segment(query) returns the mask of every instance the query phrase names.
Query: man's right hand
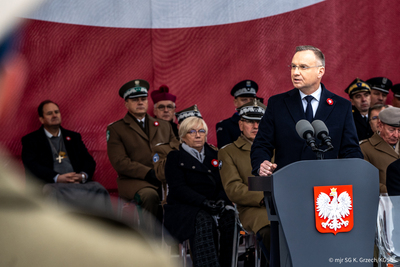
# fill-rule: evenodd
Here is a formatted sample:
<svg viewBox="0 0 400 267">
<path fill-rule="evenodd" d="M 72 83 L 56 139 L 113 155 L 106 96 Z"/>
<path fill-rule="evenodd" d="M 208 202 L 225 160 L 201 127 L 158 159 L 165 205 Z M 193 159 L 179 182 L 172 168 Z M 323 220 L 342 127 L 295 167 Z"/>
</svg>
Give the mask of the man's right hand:
<svg viewBox="0 0 400 267">
<path fill-rule="evenodd" d="M 77 176 L 75 172 L 69 172 L 71 173 L 60 174 L 57 179 L 57 183 L 79 183 L 78 178 L 80 177 L 78 176 Z"/>
<path fill-rule="evenodd" d="M 261 163 L 259 171 L 259 175 L 262 176 L 270 176 L 277 167 L 277 164 L 269 162 L 270 161 L 266 160 L 265 161 Z"/>
</svg>

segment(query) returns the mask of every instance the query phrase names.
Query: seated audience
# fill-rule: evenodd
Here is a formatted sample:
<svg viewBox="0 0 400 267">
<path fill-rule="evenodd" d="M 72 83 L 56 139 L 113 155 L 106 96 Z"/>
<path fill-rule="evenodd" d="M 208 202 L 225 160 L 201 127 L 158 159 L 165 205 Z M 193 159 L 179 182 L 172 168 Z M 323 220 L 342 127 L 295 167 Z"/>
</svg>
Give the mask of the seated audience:
<svg viewBox="0 0 400 267">
<path fill-rule="evenodd" d="M 168 189 L 166 184 L 165 175 L 165 164 L 167 156 L 170 151 L 179 149 L 179 142 L 172 142 L 170 143 L 160 143 L 155 146 L 153 150 L 153 157 L 154 169 L 156 173 L 157 178 L 162 182 L 164 193 L 162 203 L 165 204 L 166 202 L 166 197 Z M 193 105 L 193 106 L 176 113 L 177 119 L 178 120 L 177 129 L 183 121 L 184 119 L 195 116 L 201 118 L 201 114 L 197 107 L 197 105 Z"/>
<path fill-rule="evenodd" d="M 374 166 L 379 169 L 380 193 L 387 193 L 386 182 L 386 172 L 388 165 L 399 158 L 400 117 L 400 108 L 389 107 L 379 112 L 378 131 L 370 138 L 360 142 L 360 147 L 366 161 L 370 162 Z"/>
<path fill-rule="evenodd" d="M 247 230 L 257 234 L 257 238 L 266 258 L 269 259 L 270 239 L 270 227 L 267 212 L 264 201 L 264 192 L 248 191 L 248 177 L 252 176 L 251 172 L 252 170 L 250 155 L 251 146 L 258 131 L 258 126 L 261 119 L 265 112 L 266 106 L 259 101 L 255 100 L 254 102 L 250 102 L 237 109 L 240 117 L 239 123 L 239 127 L 242 133 L 237 140 L 219 150 L 218 155 L 220 162 L 220 174 L 225 191 L 229 199 L 237 205 L 240 220 L 243 226 Z"/>
<path fill-rule="evenodd" d="M 155 172 L 153 164 L 153 150 L 157 144 L 162 143 L 169 144 L 174 142 L 178 145 L 179 144 L 173 132 L 169 122 L 151 117 L 147 114 L 148 108 L 148 91 L 151 85 L 146 81 L 141 79 L 137 79 L 125 83 L 119 90 L 119 95 L 124 101 L 124 105 L 127 110 L 126 115 L 121 119 L 110 124 L 107 128 L 107 153 L 111 164 L 118 174 L 117 180 L 118 188 L 118 193 L 120 197 L 128 200 L 135 200 L 141 207 L 143 211 L 145 223 L 142 223 L 149 231 L 155 233 L 155 225 L 154 218 L 158 218 L 161 222 L 161 213 L 159 209 L 162 192 L 161 187 L 161 183 Z"/>
<path fill-rule="evenodd" d="M 164 207 L 164 225 L 171 235 L 181 242 L 189 239 L 194 266 L 231 266 L 234 230 L 236 226 L 234 207 L 226 195 L 222 185 L 218 167 L 217 152 L 206 143 L 208 128 L 203 119 L 196 117 L 191 117 L 186 119 L 180 124 L 179 133 L 181 144 L 178 150 L 168 153 L 165 169 L 165 174 L 169 190 L 167 198 L 167 203 Z M 219 236 L 216 229 L 219 228 Z M 218 246 L 218 236 L 220 237 Z"/>
<path fill-rule="evenodd" d="M 22 160 L 27 173 L 30 172 L 44 183 L 43 192 L 49 199 L 87 208 L 96 208 L 101 210 L 105 207 L 108 213 L 112 209 L 110 198 L 107 191 L 103 186 L 96 182 L 91 181 L 94 173 L 96 164 L 83 142 L 80 134 L 61 127 L 61 114 L 58 105 L 50 100 L 46 100 L 39 104 L 38 110 L 39 118 L 42 125 L 39 129 L 27 135 L 22 138 Z"/>
<path fill-rule="evenodd" d="M 176 137 L 178 138 L 178 130 L 177 125 L 174 121 L 175 117 L 175 110 L 176 106 L 175 104 L 176 100 L 176 96 L 170 93 L 169 92 L 169 88 L 165 85 L 161 85 L 159 89 L 152 92 L 151 95 L 154 105 L 154 109 L 153 111 L 155 118 L 161 119 L 170 122 L 171 126 Z"/>
</svg>

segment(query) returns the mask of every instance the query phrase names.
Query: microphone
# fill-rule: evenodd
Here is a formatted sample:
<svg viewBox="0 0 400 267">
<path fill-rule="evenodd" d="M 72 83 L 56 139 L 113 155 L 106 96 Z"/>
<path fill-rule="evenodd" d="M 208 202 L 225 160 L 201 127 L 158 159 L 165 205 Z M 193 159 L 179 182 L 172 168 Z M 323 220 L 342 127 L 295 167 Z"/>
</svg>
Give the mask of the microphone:
<svg viewBox="0 0 400 267">
<path fill-rule="evenodd" d="M 315 144 L 314 131 L 314 129 L 309 121 L 302 119 L 304 120 L 299 120 L 296 124 L 296 130 L 298 134 L 301 138 L 305 139 L 307 143 L 312 149 L 312 150 L 316 150 L 317 148 Z"/>
<path fill-rule="evenodd" d="M 333 146 L 331 142 L 331 138 L 329 135 L 329 131 L 324 122 L 320 120 L 314 120 L 312 123 L 312 127 L 313 127 L 316 133 L 316 137 L 321 140 L 327 145 L 329 149 L 333 148 Z"/>
</svg>

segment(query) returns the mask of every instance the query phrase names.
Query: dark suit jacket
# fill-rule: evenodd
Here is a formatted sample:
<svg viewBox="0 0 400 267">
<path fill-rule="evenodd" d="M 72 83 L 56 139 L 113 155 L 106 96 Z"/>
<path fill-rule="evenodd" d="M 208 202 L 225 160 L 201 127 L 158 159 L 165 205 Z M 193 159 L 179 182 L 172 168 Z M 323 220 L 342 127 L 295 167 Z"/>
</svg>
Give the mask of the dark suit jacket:
<svg viewBox="0 0 400 267">
<path fill-rule="evenodd" d="M 386 184 L 387 192 L 389 196 L 395 196 L 400 195 L 400 159 L 398 159 L 390 164 L 387 169 L 386 174 Z"/>
<path fill-rule="evenodd" d="M 234 113 L 233 116 L 227 119 L 223 120 L 216 124 L 217 141 L 217 145 L 219 149 L 220 148 L 237 140 L 237 139 L 241 134 L 240 128 L 239 127 L 238 122 L 240 119 L 240 115 L 239 117 L 238 113 Z"/>
<path fill-rule="evenodd" d="M 180 150 L 171 151 L 168 155 L 165 167 L 165 174 L 167 183 L 169 187 L 169 193 L 167 197 L 167 203 L 164 207 L 164 224 L 167 230 L 180 242 L 189 238 L 194 234 L 195 228 L 195 219 L 201 205 L 205 199 L 214 200 L 224 199 L 225 203 L 232 205 L 223 188 L 219 172 L 218 163 L 215 167 L 212 163 L 213 160 L 218 160 L 218 153 L 207 144 L 205 144 L 205 158 L 203 163 L 200 162 L 187 152 L 180 146 Z"/>
<path fill-rule="evenodd" d="M 48 140 L 45 134 L 43 126 L 41 128 L 27 135 L 22 138 L 22 160 L 26 171 L 29 171 L 38 178 L 46 183 L 54 183 L 53 179 L 58 173 L 53 170 L 53 154 Z M 79 173 L 84 171 L 88 176 L 88 181 L 92 179 L 96 164 L 93 158 L 89 153 L 83 142 L 80 134 L 76 132 L 70 131 L 60 127 L 66 150 L 67 150 L 68 156 L 75 172 Z"/>
<path fill-rule="evenodd" d="M 353 106 L 352 109 L 354 121 L 359 141 L 370 138 L 374 133 L 373 132 L 369 123 L 362 116 L 356 107 Z"/>
<path fill-rule="evenodd" d="M 287 92 L 273 96 L 269 99 L 266 112 L 260 123 L 258 132 L 251 149 L 252 173 L 256 176 L 261 163 L 265 160 L 271 160 L 275 148 L 275 162 L 279 169 L 291 163 L 302 160 L 312 160 L 317 159 L 316 155 L 296 131 L 295 126 L 298 121 L 306 118 L 298 89 L 294 89 Z M 359 145 L 353 119 L 350 101 L 347 100 L 328 91 L 322 83 L 322 89 L 321 96 L 318 108 L 314 119 L 322 120 L 326 125 L 329 131 L 334 149 L 324 154 L 324 158 L 328 159 L 345 158 L 363 158 Z M 330 105 L 327 101 L 329 98 L 334 102 Z"/>
</svg>

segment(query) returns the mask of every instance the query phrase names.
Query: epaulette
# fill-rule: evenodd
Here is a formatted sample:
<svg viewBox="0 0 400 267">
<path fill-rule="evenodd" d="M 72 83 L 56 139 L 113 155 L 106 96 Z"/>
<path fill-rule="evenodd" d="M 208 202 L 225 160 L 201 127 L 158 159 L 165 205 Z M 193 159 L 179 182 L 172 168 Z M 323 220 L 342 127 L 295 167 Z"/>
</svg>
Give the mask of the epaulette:
<svg viewBox="0 0 400 267">
<path fill-rule="evenodd" d="M 107 127 L 112 125 L 116 123 L 117 122 L 122 121 L 122 119 L 115 121 L 109 124 Z"/>
<path fill-rule="evenodd" d="M 364 139 L 364 140 L 359 141 L 359 145 L 360 145 L 366 142 L 367 140 L 368 142 L 368 139 Z"/>
<path fill-rule="evenodd" d="M 232 144 L 233 143 L 229 143 L 220 148 L 220 150 L 221 150 L 228 146 Z"/>
<path fill-rule="evenodd" d="M 211 144 L 207 144 L 216 151 L 218 151 L 218 148 L 215 146 Z"/>
</svg>

